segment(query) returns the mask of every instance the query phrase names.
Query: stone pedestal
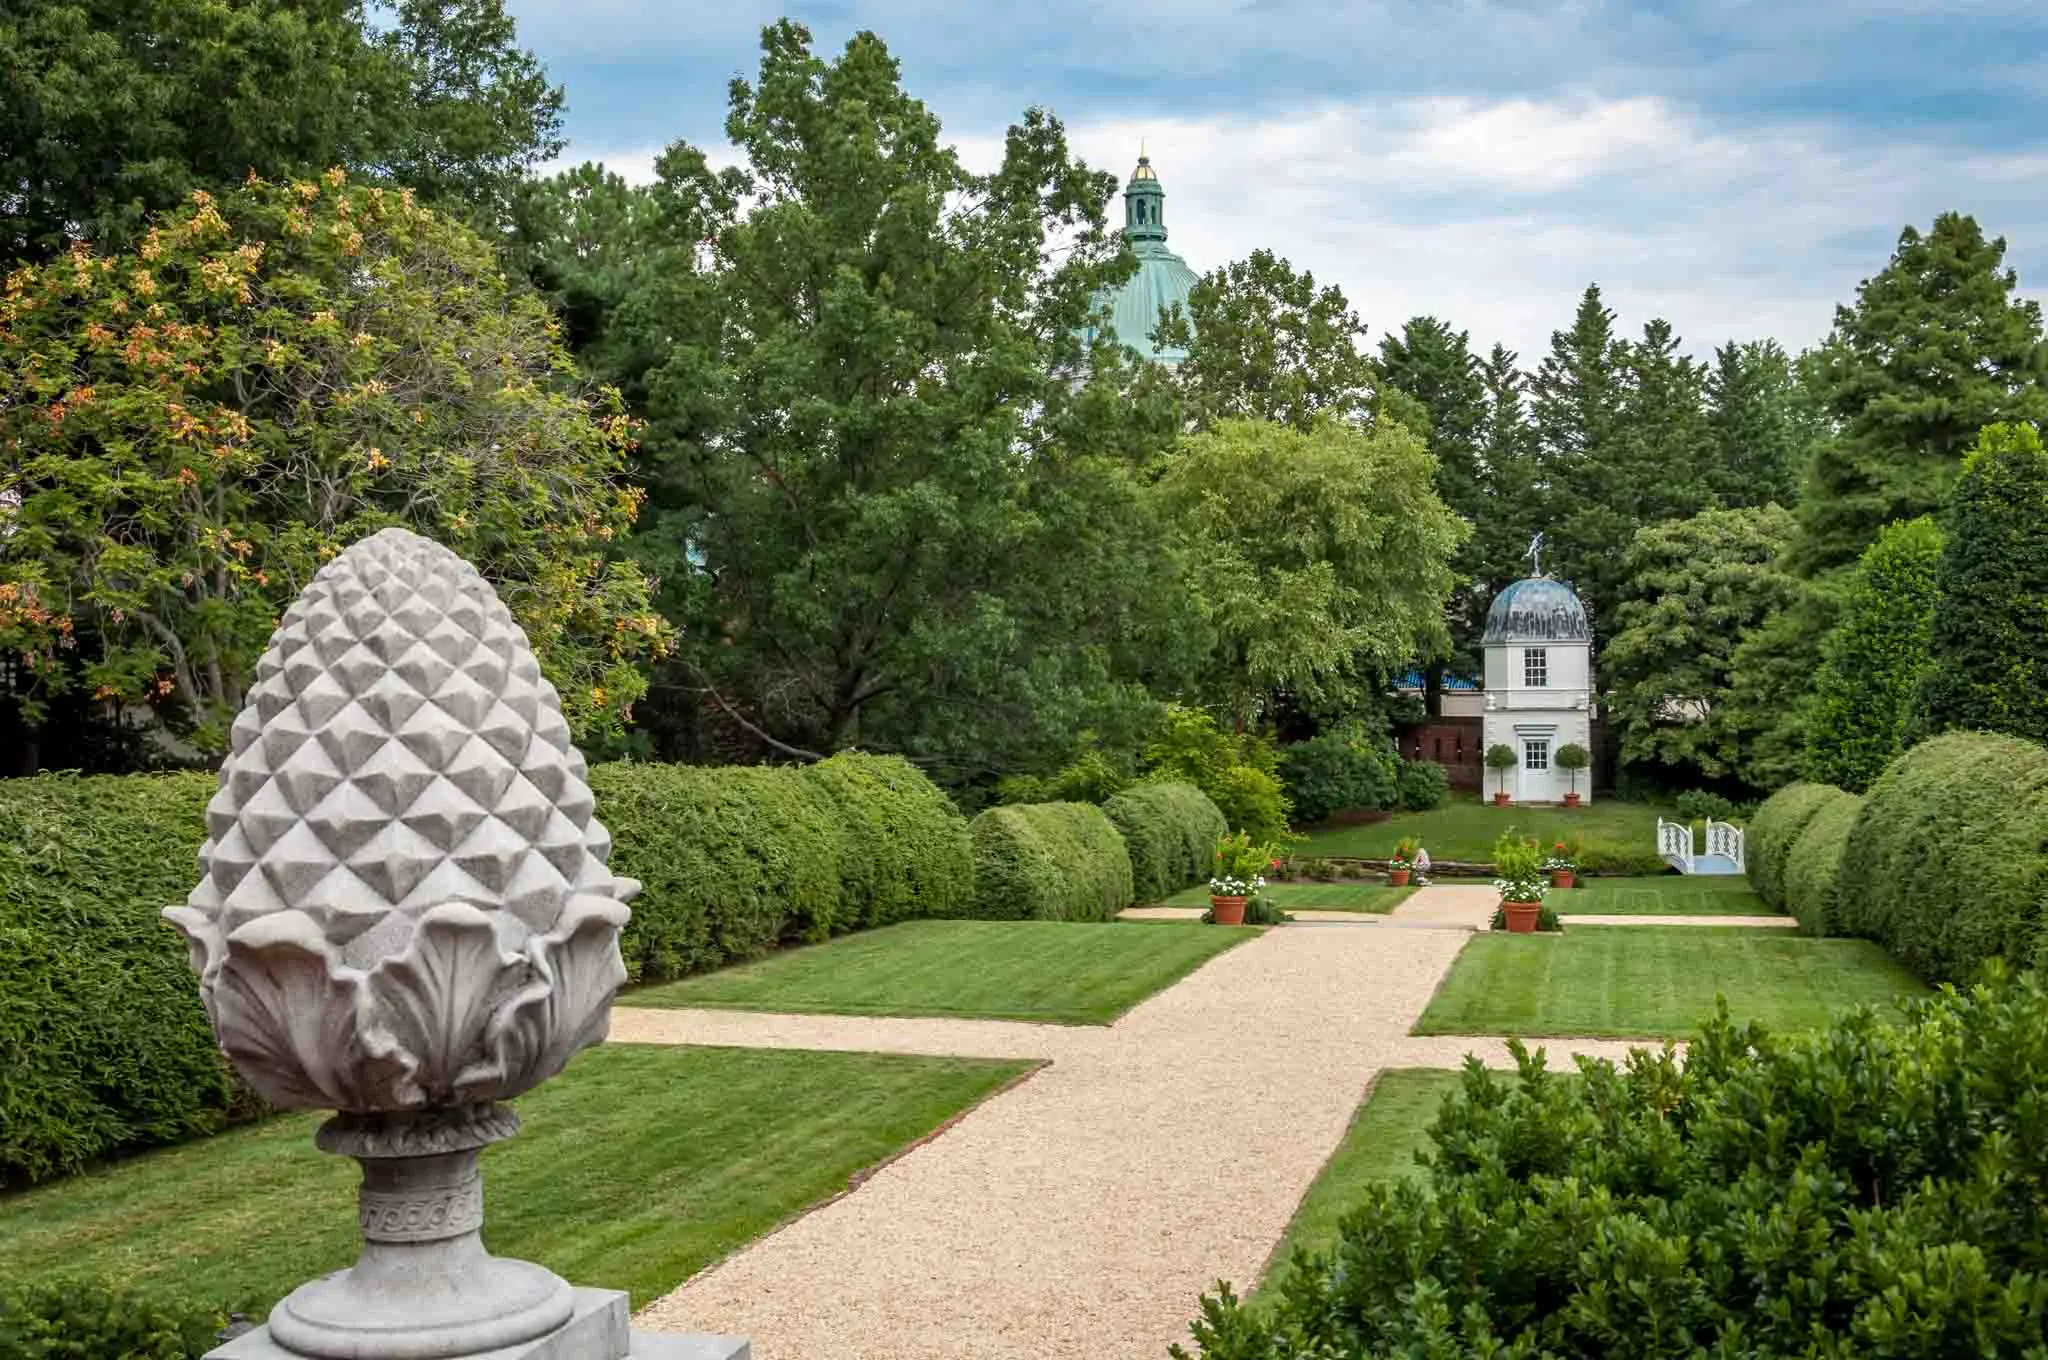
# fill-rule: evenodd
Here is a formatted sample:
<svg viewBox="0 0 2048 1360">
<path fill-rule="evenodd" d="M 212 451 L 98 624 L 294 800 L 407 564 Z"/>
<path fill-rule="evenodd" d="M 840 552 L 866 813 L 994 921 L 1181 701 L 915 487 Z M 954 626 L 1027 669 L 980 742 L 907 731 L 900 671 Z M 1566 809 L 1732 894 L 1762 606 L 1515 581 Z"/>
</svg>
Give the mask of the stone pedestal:
<svg viewBox="0 0 2048 1360">
<path fill-rule="evenodd" d="M 660 1333 L 630 1328 L 628 1297 L 623 1291 L 575 1288 L 570 1319 L 551 1332 L 519 1345 L 461 1356 L 458 1360 L 751 1360 L 750 1344 L 744 1338 L 697 1334 Z M 285 1348 L 264 1325 L 210 1350 L 207 1360 L 308 1360 L 301 1353 Z"/>
</svg>

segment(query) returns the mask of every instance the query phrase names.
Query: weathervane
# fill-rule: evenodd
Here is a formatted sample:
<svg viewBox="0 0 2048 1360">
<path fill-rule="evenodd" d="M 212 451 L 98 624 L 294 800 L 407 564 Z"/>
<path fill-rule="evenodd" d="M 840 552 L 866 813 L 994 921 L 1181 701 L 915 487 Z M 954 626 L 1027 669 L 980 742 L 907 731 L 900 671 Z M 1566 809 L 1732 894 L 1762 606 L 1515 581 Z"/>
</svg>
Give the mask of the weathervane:
<svg viewBox="0 0 2048 1360">
<path fill-rule="evenodd" d="M 1531 576 L 1541 576 L 1540 561 L 1540 556 L 1544 535 L 1539 531 L 1532 538 L 1528 549 L 1525 555 L 1531 560 Z"/>
</svg>

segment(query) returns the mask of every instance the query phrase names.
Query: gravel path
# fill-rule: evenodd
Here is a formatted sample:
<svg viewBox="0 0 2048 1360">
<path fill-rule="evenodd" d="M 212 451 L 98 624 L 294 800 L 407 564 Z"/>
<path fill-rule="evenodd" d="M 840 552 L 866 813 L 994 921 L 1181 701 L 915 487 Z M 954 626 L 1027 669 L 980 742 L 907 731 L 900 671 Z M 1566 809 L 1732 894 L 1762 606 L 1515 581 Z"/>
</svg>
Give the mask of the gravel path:
<svg viewBox="0 0 2048 1360">
<path fill-rule="evenodd" d="M 1459 929 L 1277 929 L 1219 956 L 1104 1029 L 948 1020 L 750 1014 L 730 1011 L 613 1011 L 613 1040 L 1050 1058 L 1051 1064 L 867 1178 L 858 1189 L 745 1248 L 642 1310 L 636 1322 L 655 1328 L 750 1335 L 757 1360 L 1056 1360 L 1161 1358 L 1218 1277 L 1252 1284 L 1376 1073 L 1388 1066 L 1457 1066 L 1466 1050 L 1502 1065 L 1505 1045 L 1490 1039 L 1413 1039 L 1407 1033 L 1469 935 Z M 1557 1066 L 1572 1050 L 1619 1056 L 1627 1044 L 1548 1043 Z"/>
</svg>

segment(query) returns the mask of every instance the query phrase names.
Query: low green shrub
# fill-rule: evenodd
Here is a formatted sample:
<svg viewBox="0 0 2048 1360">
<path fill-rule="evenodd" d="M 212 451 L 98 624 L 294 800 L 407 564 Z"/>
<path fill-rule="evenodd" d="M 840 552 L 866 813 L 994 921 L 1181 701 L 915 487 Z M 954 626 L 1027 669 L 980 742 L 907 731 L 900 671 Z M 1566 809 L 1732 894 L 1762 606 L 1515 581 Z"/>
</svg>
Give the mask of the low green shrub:
<svg viewBox="0 0 2048 1360">
<path fill-rule="evenodd" d="M 1745 830 L 1745 871 L 1753 889 L 1770 905 L 1782 911 L 1786 906 L 1785 870 L 1793 847 L 1808 821 L 1832 795 L 1841 792 L 1825 784 L 1793 783 L 1775 792 L 1760 805 Z"/>
<path fill-rule="evenodd" d="M 1260 842 L 1279 843 L 1287 838 L 1293 809 L 1277 773 L 1277 760 L 1273 748 L 1254 733 L 1234 734 L 1221 728 L 1209 713 L 1176 705 L 1169 707 L 1159 734 L 1147 745 L 1144 756 L 1151 778 L 1178 780 L 1194 784 L 1213 801 L 1231 828 L 1248 832 Z"/>
<path fill-rule="evenodd" d="M 1402 809 L 1415 812 L 1435 810 L 1449 799 L 1450 787 L 1448 773 L 1440 763 L 1426 760 L 1402 761 L 1397 777 L 1397 801 Z"/>
<path fill-rule="evenodd" d="M 1582 846 L 1577 857 L 1577 867 L 1582 874 L 1629 877 L 1647 877 L 1667 873 L 1671 867 L 1654 847 L 1635 846 L 1602 841 L 1589 841 Z"/>
<path fill-rule="evenodd" d="M 871 928 L 919 916 L 955 914 L 972 896 L 972 848 L 967 823 L 946 793 L 902 757 L 843 753 L 806 769 L 804 776 L 818 785 L 837 807 L 846 844 L 841 856 L 841 900 L 835 916 L 835 929 Z"/>
<path fill-rule="evenodd" d="M 1745 822 L 1755 813 L 1755 804 L 1739 803 L 1717 792 L 1696 789 L 1682 792 L 1676 796 L 1675 805 L 1679 818 L 1689 822 L 1703 822 L 1709 820 L 1728 822 Z"/>
<path fill-rule="evenodd" d="M 1122 837 L 1101 808 L 1081 803 L 1046 803 L 991 808 L 976 816 L 970 825 L 974 859 L 974 894 L 964 913 L 982 919 L 1028 919 L 1098 921 L 1111 919 L 1134 899 L 1132 865 Z"/>
<path fill-rule="evenodd" d="M 1797 918 L 1803 930 L 1814 935 L 1838 934 L 1836 923 L 1839 918 L 1835 898 L 1838 875 L 1848 837 L 1863 800 L 1853 794 L 1829 788 L 1829 795 L 1809 818 L 1787 857 L 1784 873 L 1786 908 Z"/>
<path fill-rule="evenodd" d="M 1273 1297 L 1247 1309 L 1226 1290 L 1202 1301 L 1193 1339 L 1205 1360 L 1347 1360 L 1399 1356 L 1644 1360 L 1686 1357 L 1911 1357 L 2038 1357 L 2048 1319 L 2048 1124 L 2020 1113 L 2048 1108 L 2048 989 L 2031 976 L 1914 1002 L 1902 1021 L 1865 1009 L 1823 1031 L 1784 1036 L 1714 1018 L 1685 1058 L 1639 1049 L 1624 1066 L 1586 1060 L 1575 1078 L 1548 1071 L 1517 1042 L 1518 1077 L 1490 1074 L 1474 1058 L 1434 1124 L 1423 1176 L 1385 1181 L 1363 1189 L 1330 1252 L 1298 1254 Z"/>
<path fill-rule="evenodd" d="M 207 1133 L 260 1108 L 237 1084 L 215 1043 L 182 940 L 159 918 L 162 907 L 183 901 L 198 881 L 197 852 L 205 834 L 204 810 L 218 783 L 210 773 L 121 776 L 48 775 L 0 782 L 0 1184 L 36 1181 L 67 1173 L 121 1151 Z"/>
<path fill-rule="evenodd" d="M 1320 823 L 1337 812 L 1352 809 L 1386 809 L 1395 805 L 1400 761 L 1390 743 L 1367 734 L 1358 724 L 1280 747 L 1277 767 L 1296 820 L 1302 823 Z"/>
<path fill-rule="evenodd" d="M 216 1336 L 228 1319 L 223 1309 L 174 1296 L 146 1294 L 98 1279 L 43 1280 L 0 1290 L 0 1356 L 8 1360 L 197 1360 L 216 1345 Z"/>
<path fill-rule="evenodd" d="M 1103 811 L 1124 839 L 1132 868 L 1134 897 L 1139 902 L 1156 902 L 1206 877 L 1209 850 L 1229 830 L 1216 804 L 1192 784 L 1174 781 L 1145 782 L 1131 787 L 1102 803 Z"/>
<path fill-rule="evenodd" d="M 2048 965 L 2048 748 L 2022 738 L 1981 733 L 1953 733 L 1922 743 L 1895 760 L 1873 784 L 1849 833 L 1836 885 L 1838 932 L 1874 939 L 1920 976 L 1932 982 L 1969 980 L 1987 959 L 2004 958 L 2016 966 Z"/>
</svg>

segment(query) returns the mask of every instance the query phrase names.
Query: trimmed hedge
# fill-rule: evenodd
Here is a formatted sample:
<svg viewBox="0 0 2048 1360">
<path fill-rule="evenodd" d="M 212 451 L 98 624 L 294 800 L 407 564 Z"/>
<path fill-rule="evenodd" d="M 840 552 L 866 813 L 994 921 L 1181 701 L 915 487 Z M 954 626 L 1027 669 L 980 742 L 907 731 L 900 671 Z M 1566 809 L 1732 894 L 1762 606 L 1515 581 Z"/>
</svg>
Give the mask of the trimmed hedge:
<svg viewBox="0 0 2048 1360">
<path fill-rule="evenodd" d="M 1981 733 L 1953 733 L 1922 743 L 1895 760 L 1873 785 L 1850 832 L 1836 884 L 1839 931 L 1876 940 L 1925 980 L 1968 982 L 1987 960 L 2000 956 L 2016 968 L 2048 964 L 2048 748 L 2021 738 Z"/>
<path fill-rule="evenodd" d="M 0 1356 L 8 1360 L 197 1360 L 215 1347 L 217 1335 L 228 1319 L 223 1309 L 178 1297 L 147 1294 L 103 1280 L 72 1279 L 35 1282 L 0 1292 Z"/>
<path fill-rule="evenodd" d="M 646 764 L 601 764 L 590 772 L 600 817 L 614 837 L 613 868 L 645 884 L 620 942 L 630 977 L 639 982 L 663 981 L 757 955 L 782 943 L 822 940 L 836 933 L 921 915 L 954 915 L 967 901 L 974 869 L 966 823 L 941 790 L 901 759 L 843 754 L 814 767 L 704 767 Z"/>
<path fill-rule="evenodd" d="M 1397 800 L 1402 810 L 1419 812 L 1434 810 L 1447 802 L 1450 792 L 1449 778 L 1445 767 L 1438 762 L 1426 760 L 1406 760 L 1401 763 L 1397 779 Z"/>
<path fill-rule="evenodd" d="M 1133 899 L 1142 902 L 1156 902 L 1206 877 L 1210 855 L 1217 841 L 1229 833 L 1227 823 L 1215 803 L 1192 784 L 1177 782 L 1148 782 L 1123 791 L 1102 804 L 1102 810 L 1124 839 L 1131 866 Z"/>
<path fill-rule="evenodd" d="M 1788 855 L 1784 870 L 1787 909 L 1797 918 L 1803 931 L 1815 935 L 1839 934 L 1839 915 L 1836 905 L 1836 885 L 1845 846 L 1864 800 L 1853 794 L 1828 787 L 1827 796 L 1808 819 Z"/>
<path fill-rule="evenodd" d="M 1785 873 L 1790 854 L 1807 823 L 1837 790 L 1828 785 L 1800 782 L 1782 788 L 1761 803 L 1745 830 L 1745 872 L 1755 892 L 1773 907 L 1783 911 L 1787 905 Z"/>
<path fill-rule="evenodd" d="M 1108 921 L 1133 900 L 1132 862 L 1122 837 L 1100 807 L 1078 803 L 1017 804 L 985 810 L 972 821 L 975 891 L 970 915 L 983 919 L 1033 919 L 1078 921 Z"/>
<path fill-rule="evenodd" d="M 195 886 L 206 804 L 217 787 L 215 775 L 199 773 L 92 777 L 54 775 L 0 782 L 0 1185 L 49 1179 L 125 1151 L 208 1133 L 261 1109 L 221 1058 L 205 1016 L 183 942 L 158 916 Z M 959 915 L 971 898 L 973 859 L 967 824 L 943 792 L 902 759 L 844 754 L 808 769 L 607 764 L 590 771 L 600 817 L 615 837 L 614 867 L 646 884 L 620 943 L 632 978 L 655 982 L 752 956 L 778 945 L 921 915 Z"/>
<path fill-rule="evenodd" d="M 74 1171 L 117 1152 L 211 1132 L 260 1107 L 233 1079 L 201 1007 L 185 944 L 159 916 L 162 907 L 183 901 L 198 879 L 196 855 L 205 833 L 204 809 L 218 782 L 204 772 L 129 776 L 48 775 L 0 782 L 0 1184 L 35 1181 Z"/>
</svg>

